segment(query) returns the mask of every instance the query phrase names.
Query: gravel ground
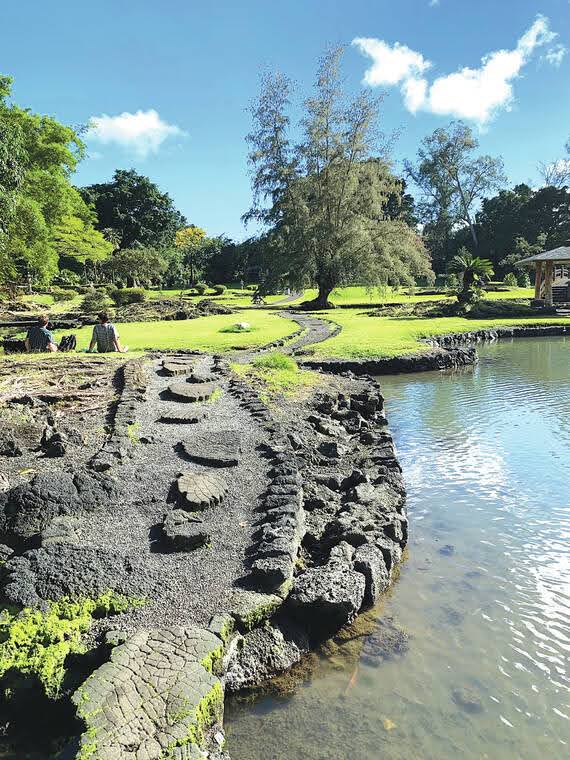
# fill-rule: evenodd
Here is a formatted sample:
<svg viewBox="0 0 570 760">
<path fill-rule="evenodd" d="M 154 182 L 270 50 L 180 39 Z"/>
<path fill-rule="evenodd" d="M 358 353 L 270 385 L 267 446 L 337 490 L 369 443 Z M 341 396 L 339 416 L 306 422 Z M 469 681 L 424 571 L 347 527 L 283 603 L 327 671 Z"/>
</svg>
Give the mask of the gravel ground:
<svg viewBox="0 0 570 760">
<path fill-rule="evenodd" d="M 121 617 L 120 626 L 145 627 L 192 623 L 205 624 L 214 613 L 228 608 L 234 584 L 244 573 L 244 553 L 250 541 L 258 498 L 267 485 L 268 464 L 255 449 L 262 439 L 262 431 L 224 388 L 226 380 L 220 382 L 223 395 L 215 401 L 200 406 L 207 411 L 207 417 L 197 424 L 181 425 L 156 422 L 162 413 L 178 406 L 177 402 L 162 400 L 159 395 L 171 382 L 180 380 L 158 375 L 160 362 L 155 360 L 149 367 L 150 381 L 146 400 L 138 409 L 138 439 L 153 438 L 155 442 L 136 444 L 132 458 L 114 470 L 127 494 L 124 503 L 85 517 L 80 528 L 81 541 L 83 545 L 113 549 L 131 560 L 139 573 L 142 566 L 141 588 L 153 587 L 153 599 L 145 606 Z M 162 551 L 158 540 L 170 490 L 177 475 L 183 472 L 201 472 L 209 469 L 186 461 L 176 452 L 176 445 L 184 440 L 191 440 L 195 432 L 236 429 L 241 435 L 242 456 L 238 467 L 218 470 L 228 483 L 230 491 L 222 505 L 204 511 L 205 527 L 211 536 L 211 545 L 191 552 L 169 553 Z M 211 365 L 210 359 L 200 358 L 195 365 L 199 371 L 208 371 Z"/>
</svg>

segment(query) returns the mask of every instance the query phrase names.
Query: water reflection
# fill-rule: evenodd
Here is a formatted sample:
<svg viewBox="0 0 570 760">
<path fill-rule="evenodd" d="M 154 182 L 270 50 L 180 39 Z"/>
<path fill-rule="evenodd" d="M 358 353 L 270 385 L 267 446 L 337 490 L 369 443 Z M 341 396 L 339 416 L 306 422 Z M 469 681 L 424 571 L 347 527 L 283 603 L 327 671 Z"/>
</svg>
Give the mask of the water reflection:
<svg viewBox="0 0 570 760">
<path fill-rule="evenodd" d="M 409 490 L 411 525 L 410 557 L 381 616 L 390 615 L 409 633 L 409 651 L 399 658 L 383 659 L 376 668 L 368 655 L 361 658 L 356 674 L 352 661 L 345 667 L 325 656 L 307 684 L 285 700 L 263 699 L 255 705 L 230 705 L 227 727 L 234 760 L 301 758 L 310 760 L 384 758 L 478 758 L 533 759 L 566 756 L 570 739 L 570 499 L 568 489 L 570 461 L 570 341 L 562 338 L 497 344 L 480 349 L 481 360 L 477 368 L 451 375 L 430 374 L 382 379 L 389 414 Z"/>
</svg>

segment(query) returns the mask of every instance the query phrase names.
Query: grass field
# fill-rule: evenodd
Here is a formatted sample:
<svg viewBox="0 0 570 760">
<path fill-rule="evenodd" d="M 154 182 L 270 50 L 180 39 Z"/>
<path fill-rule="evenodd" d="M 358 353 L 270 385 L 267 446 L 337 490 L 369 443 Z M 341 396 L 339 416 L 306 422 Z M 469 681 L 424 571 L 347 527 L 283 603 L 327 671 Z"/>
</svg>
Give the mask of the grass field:
<svg viewBox="0 0 570 760">
<path fill-rule="evenodd" d="M 296 323 L 270 312 L 257 310 L 245 310 L 236 315 L 217 315 L 182 321 L 144 322 L 118 324 L 121 342 L 132 351 L 141 351 L 147 349 L 196 349 L 214 352 L 223 352 L 238 348 L 256 347 L 288 336 L 298 329 Z M 92 327 L 86 326 L 75 332 L 78 342 L 78 352 L 88 347 L 92 332 Z M 232 333 L 222 331 L 231 326 L 237 321 L 250 322 L 252 332 Z M 56 334 L 57 340 L 61 336 L 61 332 Z"/>
<path fill-rule="evenodd" d="M 391 289 L 387 292 L 375 288 L 369 290 L 362 286 L 350 286 L 348 287 L 340 288 L 333 292 L 330 298 L 333 304 L 342 305 L 376 303 L 396 303 L 400 304 L 425 302 L 426 301 L 436 301 L 455 297 L 444 293 L 435 295 L 424 295 L 420 292 L 410 295 L 405 291 L 395 292 Z M 489 300 L 512 299 L 530 299 L 534 297 L 534 289 L 512 288 L 505 292 L 487 292 L 484 298 Z M 293 305 L 305 300 L 310 300 L 316 297 L 317 289 L 307 289 L 302 297 L 293 302 Z"/>
<path fill-rule="evenodd" d="M 363 311 L 335 310 L 323 313 L 325 317 L 337 323 L 343 328 L 341 333 L 335 337 L 314 346 L 315 353 L 320 356 L 331 357 L 361 358 L 368 357 L 389 357 L 426 350 L 425 344 L 417 342 L 422 338 L 455 332 L 459 333 L 508 325 L 543 324 L 570 324 L 570 319 L 552 317 L 480 320 L 455 317 L 447 317 L 423 319 L 415 317 L 370 317 Z"/>
</svg>

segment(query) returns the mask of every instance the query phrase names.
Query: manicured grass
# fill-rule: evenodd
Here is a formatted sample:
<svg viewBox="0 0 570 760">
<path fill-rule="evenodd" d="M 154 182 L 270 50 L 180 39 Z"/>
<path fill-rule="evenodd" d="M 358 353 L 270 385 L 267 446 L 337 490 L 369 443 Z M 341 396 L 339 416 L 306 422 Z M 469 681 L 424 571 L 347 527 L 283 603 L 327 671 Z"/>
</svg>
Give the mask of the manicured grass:
<svg viewBox="0 0 570 760">
<path fill-rule="evenodd" d="M 405 291 L 395 292 L 391 289 L 387 292 L 375 288 L 368 290 L 362 286 L 351 286 L 340 288 L 333 292 L 330 299 L 334 304 L 342 305 L 376 303 L 396 303 L 401 304 L 443 300 L 447 298 L 455 298 L 449 294 L 424 295 L 420 292 L 410 295 Z M 512 288 L 507 291 L 499 292 L 487 292 L 485 298 L 491 300 L 513 299 L 526 298 L 530 299 L 534 297 L 534 289 Z M 293 305 L 316 297 L 317 289 L 307 289 L 301 298 L 296 300 Z"/>
<path fill-rule="evenodd" d="M 215 352 L 229 351 L 235 348 L 255 347 L 287 337 L 297 329 L 296 323 L 270 312 L 257 310 L 246 310 L 239 314 L 217 315 L 181 321 L 141 322 L 117 324 L 121 342 L 129 347 L 130 351 L 139 351 L 147 349 L 196 349 Z M 88 347 L 93 328 L 86 326 L 76 332 L 79 351 Z M 222 331 L 238 321 L 248 321 L 254 330 L 248 333 L 228 333 Z M 61 332 L 56 334 L 57 338 L 61 337 Z"/>
<path fill-rule="evenodd" d="M 53 313 L 63 313 L 77 308 L 81 303 L 83 295 L 79 294 L 72 299 L 65 301 L 55 302 L 53 296 L 48 294 L 35 294 L 31 295 L 24 295 L 21 300 L 25 303 L 36 303 L 46 307 L 46 311 Z"/>
<path fill-rule="evenodd" d="M 509 325 L 548 324 L 570 324 L 570 319 L 547 317 L 480 320 L 455 317 L 447 317 L 423 319 L 416 317 L 370 317 L 363 311 L 334 310 L 322 314 L 343 327 L 341 334 L 313 347 L 318 356 L 355 358 L 366 357 L 390 357 L 427 350 L 425 344 L 419 343 L 419 339 L 436 335 L 458 332 L 463 332 Z"/>
</svg>

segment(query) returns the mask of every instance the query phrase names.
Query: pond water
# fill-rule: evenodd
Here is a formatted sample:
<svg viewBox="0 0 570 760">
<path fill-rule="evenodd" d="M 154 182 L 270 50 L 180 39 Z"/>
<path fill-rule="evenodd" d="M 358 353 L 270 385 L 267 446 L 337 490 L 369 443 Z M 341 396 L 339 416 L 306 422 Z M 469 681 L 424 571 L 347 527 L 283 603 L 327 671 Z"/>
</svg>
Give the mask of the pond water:
<svg viewBox="0 0 570 760">
<path fill-rule="evenodd" d="M 407 485 L 411 532 L 408 556 L 393 590 L 371 617 L 392 620 L 409 634 L 408 650 L 393 657 L 375 657 L 365 636 L 312 660 L 313 674 L 287 696 L 263 696 L 252 704 L 230 702 L 225 721 L 232 760 L 421 759 L 479 758 L 525 760 L 570 757 L 570 338 L 505 342 L 479 348 L 480 363 L 474 368 L 448 374 L 436 373 L 380 378 Z"/>
</svg>

